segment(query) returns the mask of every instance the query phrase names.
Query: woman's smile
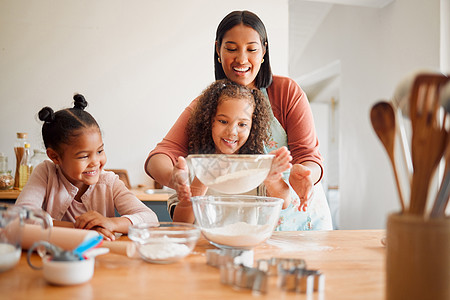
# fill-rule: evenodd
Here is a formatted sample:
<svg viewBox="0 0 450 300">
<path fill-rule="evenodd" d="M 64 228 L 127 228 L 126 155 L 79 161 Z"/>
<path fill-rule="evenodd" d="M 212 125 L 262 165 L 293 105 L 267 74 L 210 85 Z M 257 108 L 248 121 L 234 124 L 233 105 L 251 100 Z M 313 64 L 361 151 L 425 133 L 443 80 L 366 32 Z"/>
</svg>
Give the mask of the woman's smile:
<svg viewBox="0 0 450 300">
<path fill-rule="evenodd" d="M 260 36 L 257 31 L 250 27 L 242 24 L 240 24 L 227 31 L 220 46 L 217 50 L 223 70 L 228 79 L 245 86 L 254 87 L 254 81 L 260 69 L 265 52 L 261 44 Z"/>
</svg>

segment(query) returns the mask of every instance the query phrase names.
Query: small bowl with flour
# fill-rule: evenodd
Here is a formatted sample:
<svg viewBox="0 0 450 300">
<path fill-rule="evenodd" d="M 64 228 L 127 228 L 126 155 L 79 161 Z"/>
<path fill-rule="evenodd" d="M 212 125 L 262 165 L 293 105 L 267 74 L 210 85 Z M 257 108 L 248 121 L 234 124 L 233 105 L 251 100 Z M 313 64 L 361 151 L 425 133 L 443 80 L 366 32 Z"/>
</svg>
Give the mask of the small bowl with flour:
<svg viewBox="0 0 450 300">
<path fill-rule="evenodd" d="M 248 192 L 259 186 L 265 179 L 269 173 L 274 155 L 270 154 L 247 154 L 249 155 L 233 154 L 229 155 L 225 154 L 193 154 L 186 157 L 186 159 L 191 173 L 190 178 L 196 177 L 205 185 L 212 189 L 225 194 L 239 194 Z"/>
<path fill-rule="evenodd" d="M 225 195 L 221 196 L 197 196 L 191 198 L 194 213 L 196 221 L 205 237 L 209 242 L 217 247 L 227 249 L 241 249 L 246 250 L 251 249 L 267 240 L 272 234 L 275 227 L 277 225 L 283 201 L 282 199 L 271 197 L 244 195 Z"/>
<path fill-rule="evenodd" d="M 128 236 L 135 244 L 140 257 L 147 262 L 165 264 L 175 262 L 189 255 L 195 246 L 200 236 L 200 230 L 196 225 L 178 222 L 161 222 L 157 223 L 144 223 L 130 226 L 129 229 Z"/>
</svg>

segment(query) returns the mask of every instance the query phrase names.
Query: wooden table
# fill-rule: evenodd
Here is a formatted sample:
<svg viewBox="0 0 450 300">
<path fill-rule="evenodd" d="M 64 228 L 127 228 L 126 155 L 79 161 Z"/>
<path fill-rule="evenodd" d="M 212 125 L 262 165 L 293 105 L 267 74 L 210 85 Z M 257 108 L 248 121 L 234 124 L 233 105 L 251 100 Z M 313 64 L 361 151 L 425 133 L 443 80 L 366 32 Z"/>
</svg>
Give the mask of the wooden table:
<svg viewBox="0 0 450 300">
<path fill-rule="evenodd" d="M 20 194 L 20 191 L 15 189 L 11 189 L 9 190 L 0 190 L 0 199 L 3 200 L 13 200 L 15 201 Z"/>
<path fill-rule="evenodd" d="M 306 294 L 282 291 L 276 285 L 276 279 L 271 279 L 268 294 L 254 295 L 250 290 L 235 290 L 230 286 L 221 284 L 219 270 L 206 264 L 205 250 L 213 248 L 204 238 L 199 241 L 193 253 L 184 259 L 174 264 L 162 265 L 147 263 L 139 259 L 132 259 L 112 253 L 97 257 L 94 276 L 89 282 L 76 286 L 61 287 L 47 284 L 39 271 L 32 270 L 26 263 L 26 255 L 23 253 L 19 264 L 13 269 L 0 274 L 0 294 L 2 299 L 159 299 L 180 299 L 184 300 L 205 299 L 304 299 L 349 300 L 353 299 L 376 300 L 384 299 L 385 279 L 385 249 L 380 240 L 384 235 L 384 230 L 358 230 L 354 231 L 276 232 L 267 242 L 255 248 L 255 259 L 277 257 L 305 258 L 308 268 L 321 270 L 326 276 L 325 292 L 320 295 L 314 292 L 313 297 L 307 298 Z M 35 255 L 36 264 L 39 258 Z"/>
</svg>

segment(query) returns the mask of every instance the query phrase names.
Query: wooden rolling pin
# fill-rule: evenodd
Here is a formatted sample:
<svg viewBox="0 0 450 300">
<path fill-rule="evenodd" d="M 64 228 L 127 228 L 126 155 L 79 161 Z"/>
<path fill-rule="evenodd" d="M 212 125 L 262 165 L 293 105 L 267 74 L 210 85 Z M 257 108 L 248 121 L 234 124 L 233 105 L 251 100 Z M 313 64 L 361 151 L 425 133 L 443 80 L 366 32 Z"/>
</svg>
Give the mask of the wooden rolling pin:
<svg viewBox="0 0 450 300">
<path fill-rule="evenodd" d="M 104 241 L 101 245 L 101 247 L 109 248 L 111 253 L 114 253 L 124 255 L 128 257 L 133 258 L 138 257 L 138 253 L 137 253 L 135 244 L 133 242 L 129 241 Z"/>
<path fill-rule="evenodd" d="M 99 235 L 98 231 L 78 229 L 65 227 L 53 227 L 49 230 L 43 230 L 41 226 L 32 224 L 25 224 L 23 229 L 22 236 L 22 240 L 21 244 L 23 249 L 28 249 L 36 242 L 42 240 L 48 240 L 50 243 L 60 247 L 66 250 L 72 250 L 76 248 L 79 244 L 85 240 Z"/>
<path fill-rule="evenodd" d="M 49 242 L 66 250 L 72 250 L 74 249 L 85 240 L 99 235 L 98 231 L 61 227 L 52 227 L 50 230 L 50 236 L 48 236 L 49 232 L 47 230 L 43 230 L 40 225 L 26 224 L 25 223 L 22 234 L 22 249 L 28 249 L 36 242 L 42 240 L 48 240 Z M 103 241 L 101 247 L 110 249 L 110 252 L 126 256 L 132 258 L 139 257 L 134 243 L 130 241 Z"/>
</svg>

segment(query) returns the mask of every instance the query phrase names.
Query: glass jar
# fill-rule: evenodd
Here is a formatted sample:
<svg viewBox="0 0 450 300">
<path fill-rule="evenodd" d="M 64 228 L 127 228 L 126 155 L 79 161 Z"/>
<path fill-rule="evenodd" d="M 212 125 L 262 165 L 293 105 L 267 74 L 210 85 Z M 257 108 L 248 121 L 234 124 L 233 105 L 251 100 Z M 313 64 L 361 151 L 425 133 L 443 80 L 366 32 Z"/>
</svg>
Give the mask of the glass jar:
<svg viewBox="0 0 450 300">
<path fill-rule="evenodd" d="M 4 153 L 0 153 L 0 190 L 7 190 L 13 188 L 14 184 L 14 178 L 11 174 L 11 170 L 8 170 L 8 158 Z"/>
<path fill-rule="evenodd" d="M 28 133 L 18 132 L 17 134 L 17 138 L 14 146 L 14 150 L 16 157 L 15 181 L 14 186 L 14 187 L 19 188 L 19 181 L 20 177 L 19 174 L 20 164 L 22 160 L 25 150 L 25 144 L 29 142 L 27 142 Z"/>
<path fill-rule="evenodd" d="M 9 170 L 10 171 L 0 172 L 0 190 L 5 190 L 12 189 L 14 185 L 14 177 L 11 175 L 11 171 Z"/>
<path fill-rule="evenodd" d="M 4 153 L 0 153 L 0 173 L 6 172 L 8 169 L 8 158 Z"/>
<path fill-rule="evenodd" d="M 33 151 L 33 155 L 31 159 L 31 173 L 35 168 L 36 166 L 45 160 L 49 159 L 47 155 L 45 150 L 39 149 L 34 149 Z"/>
<path fill-rule="evenodd" d="M 31 160 L 31 155 L 30 144 L 26 142 L 24 149 L 24 153 L 19 168 L 19 188 L 21 191 L 26 184 L 31 174 L 32 169 Z"/>
</svg>

